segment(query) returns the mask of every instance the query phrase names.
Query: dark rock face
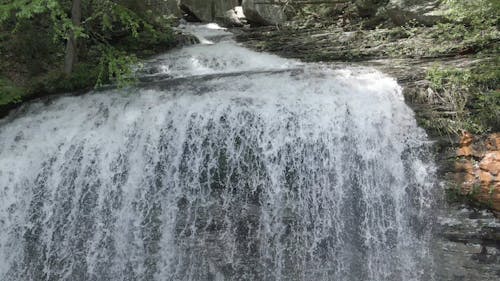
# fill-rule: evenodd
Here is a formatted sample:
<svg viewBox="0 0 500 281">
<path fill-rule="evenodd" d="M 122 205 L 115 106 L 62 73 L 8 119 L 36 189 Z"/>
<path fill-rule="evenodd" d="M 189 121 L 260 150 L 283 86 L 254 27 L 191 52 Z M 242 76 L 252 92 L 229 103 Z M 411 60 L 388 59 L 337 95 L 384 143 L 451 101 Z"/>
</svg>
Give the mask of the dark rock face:
<svg viewBox="0 0 500 281">
<path fill-rule="evenodd" d="M 435 251 L 436 253 L 435 259 L 441 269 L 437 276 L 437 280 L 497 280 L 500 275 L 500 224 L 498 219 L 494 217 L 491 212 L 474 210 L 465 205 L 458 205 L 445 206 L 446 210 L 439 217 L 437 230 L 440 234 L 442 238 L 436 241 Z"/>
</svg>

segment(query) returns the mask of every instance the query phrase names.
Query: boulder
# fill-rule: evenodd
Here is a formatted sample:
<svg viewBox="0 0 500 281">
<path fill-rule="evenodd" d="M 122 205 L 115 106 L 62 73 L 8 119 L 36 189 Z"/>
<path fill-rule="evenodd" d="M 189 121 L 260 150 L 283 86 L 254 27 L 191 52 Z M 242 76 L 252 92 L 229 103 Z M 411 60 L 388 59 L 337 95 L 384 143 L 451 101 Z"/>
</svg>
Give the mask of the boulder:
<svg viewBox="0 0 500 281">
<path fill-rule="evenodd" d="M 226 27 L 241 27 L 244 25 L 240 18 L 240 17 L 235 9 L 233 9 L 226 11 L 224 14 L 224 16 L 220 21 L 221 24 Z"/>
<path fill-rule="evenodd" d="M 183 12 L 191 20 L 197 20 L 203 22 L 208 22 L 221 21 L 226 18 L 226 13 L 231 10 L 239 4 L 239 0 L 178 0 L 178 6 Z"/>
<path fill-rule="evenodd" d="M 243 0 L 242 5 L 244 14 L 248 22 L 255 25 L 278 25 L 283 24 L 286 20 L 286 16 L 282 5 L 271 4 L 275 1 L 269 0 Z"/>
</svg>

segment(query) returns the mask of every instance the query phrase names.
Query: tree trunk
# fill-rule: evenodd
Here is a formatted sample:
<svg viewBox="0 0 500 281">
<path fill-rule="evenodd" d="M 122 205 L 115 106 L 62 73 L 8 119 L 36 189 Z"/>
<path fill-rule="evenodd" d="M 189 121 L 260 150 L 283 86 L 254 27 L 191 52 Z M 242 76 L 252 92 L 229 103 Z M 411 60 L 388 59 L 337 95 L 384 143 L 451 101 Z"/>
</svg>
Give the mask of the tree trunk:
<svg viewBox="0 0 500 281">
<path fill-rule="evenodd" d="M 77 40 L 73 31 L 70 31 L 69 37 L 67 43 L 65 57 L 64 69 L 64 73 L 71 74 L 73 70 L 74 65 L 76 64 L 78 51 Z M 81 27 L 81 16 L 82 12 L 81 7 L 81 0 L 73 0 L 72 3 L 71 17 L 74 27 Z"/>
</svg>

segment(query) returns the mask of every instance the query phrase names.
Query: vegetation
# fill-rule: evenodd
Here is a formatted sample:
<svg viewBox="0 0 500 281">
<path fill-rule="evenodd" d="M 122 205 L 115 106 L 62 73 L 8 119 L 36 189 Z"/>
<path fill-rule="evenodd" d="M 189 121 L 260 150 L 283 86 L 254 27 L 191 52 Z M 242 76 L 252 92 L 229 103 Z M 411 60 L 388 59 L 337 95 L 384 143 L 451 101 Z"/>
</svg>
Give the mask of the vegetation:
<svg viewBox="0 0 500 281">
<path fill-rule="evenodd" d="M 500 73 L 499 41 L 500 37 L 498 27 L 500 23 L 500 2 L 493 0 L 479 0 L 475 1 L 457 0 L 447 0 L 450 9 L 448 15 L 448 22 L 439 24 L 434 28 L 435 32 L 433 36 L 441 41 L 454 42 L 461 49 L 461 53 L 473 53 L 481 62 L 471 67 L 465 68 L 452 68 L 434 67 L 428 71 L 427 78 L 430 82 L 431 99 L 429 104 L 436 105 L 435 116 L 427 122 L 426 127 L 447 134 L 458 135 L 463 131 L 468 131 L 475 134 L 483 134 L 489 132 L 500 131 L 500 91 L 499 87 Z"/>
<path fill-rule="evenodd" d="M 494 131 L 500 131 L 500 91 L 498 88 L 500 77 L 500 71 L 498 67 L 500 61 L 498 57 L 494 59 L 484 61 L 471 68 L 460 69 L 456 68 L 444 68 L 434 67 L 428 71 L 427 78 L 430 82 L 430 97 L 429 104 L 436 107 L 434 111 L 435 115 L 427 121 L 426 126 L 438 131 L 442 134 L 460 135 L 462 131 L 468 131 L 475 134 L 481 134 Z"/>
<path fill-rule="evenodd" d="M 23 95 L 23 91 L 21 88 L 17 87 L 10 81 L 4 78 L 0 78 L 0 90 L 2 91 L 0 95 L 0 105 L 8 104 L 8 103 L 21 101 L 22 95 Z"/>
<path fill-rule="evenodd" d="M 152 8 L 141 1 L 109 0 L 0 0 L 0 105 L 20 101 L 24 98 L 36 94 L 78 90 L 113 81 L 121 86 L 133 81 L 131 66 L 136 63 L 138 57 L 147 55 L 152 51 L 157 51 L 171 47 L 174 43 L 173 33 L 170 27 L 172 23 L 171 19 L 163 15 L 154 13 Z"/>
<path fill-rule="evenodd" d="M 447 17 L 447 22 L 437 24 L 433 29 L 433 37 L 438 41 L 435 43 L 450 42 L 458 45 L 462 54 L 479 52 L 485 50 L 494 51 L 498 53 L 499 49 L 498 43 L 500 36 L 498 28 L 500 23 L 500 2 L 495 0 L 479 0 L 475 1 L 461 0 L 448 0 L 446 1 L 450 8 Z"/>
</svg>

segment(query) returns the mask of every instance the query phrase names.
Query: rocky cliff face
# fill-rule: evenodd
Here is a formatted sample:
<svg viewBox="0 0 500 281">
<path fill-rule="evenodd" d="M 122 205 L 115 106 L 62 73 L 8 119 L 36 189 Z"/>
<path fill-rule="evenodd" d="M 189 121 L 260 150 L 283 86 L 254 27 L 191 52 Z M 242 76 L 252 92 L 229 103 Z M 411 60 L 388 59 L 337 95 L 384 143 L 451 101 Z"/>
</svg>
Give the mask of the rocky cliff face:
<svg viewBox="0 0 500 281">
<path fill-rule="evenodd" d="M 477 138 L 466 132 L 462 137 L 460 143 L 460 147 L 457 152 L 456 173 L 455 178 L 458 183 L 462 183 L 459 188 L 460 194 L 471 198 L 497 211 L 500 211 L 500 133 L 496 133 L 492 134 L 486 138 Z"/>
</svg>

